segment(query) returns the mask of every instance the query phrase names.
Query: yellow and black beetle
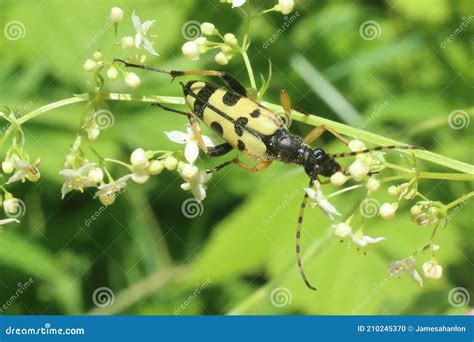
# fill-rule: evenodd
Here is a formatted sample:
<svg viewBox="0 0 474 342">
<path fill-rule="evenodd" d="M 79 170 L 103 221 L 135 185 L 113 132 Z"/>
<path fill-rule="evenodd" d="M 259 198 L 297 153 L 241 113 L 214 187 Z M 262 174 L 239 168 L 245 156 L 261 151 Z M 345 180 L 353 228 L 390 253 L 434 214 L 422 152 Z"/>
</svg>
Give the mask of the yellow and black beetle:
<svg viewBox="0 0 474 342">
<path fill-rule="evenodd" d="M 317 126 L 303 139 L 296 135 L 290 133 L 288 129 L 291 123 L 291 103 L 288 94 L 285 90 L 281 90 L 280 97 L 286 120 L 282 120 L 280 116 L 251 99 L 245 88 L 231 75 L 220 71 L 206 70 L 184 71 L 167 71 L 148 66 L 129 63 L 118 58 L 113 61 L 123 63 L 126 67 L 130 67 L 168 74 L 173 78 L 192 75 L 218 77 L 225 82 L 229 89 L 208 82 L 193 80 L 185 84 L 181 83 L 186 101 L 192 111 L 186 112 L 167 107 L 159 103 L 153 104 L 166 110 L 187 116 L 194 134 L 201 148 L 206 155 L 214 157 L 223 155 L 235 149 L 241 152 L 249 158 L 258 162 L 255 166 L 248 165 L 236 158 L 215 167 L 207 172 L 214 172 L 230 164 L 235 164 L 251 172 L 258 172 L 264 170 L 275 160 L 302 165 L 306 173 L 310 177 L 309 188 L 313 186 L 319 175 L 329 177 L 343 168 L 334 159 L 376 151 L 395 149 L 420 149 L 413 146 L 382 146 L 355 152 L 328 154 L 320 148 L 313 148 L 309 145 L 316 140 L 323 132 L 328 131 L 347 145 L 348 141 L 336 132 L 325 126 Z M 300 209 L 298 220 L 296 236 L 296 246 L 297 264 L 301 275 L 306 285 L 313 290 L 317 290 L 310 283 L 305 275 L 302 265 L 300 247 L 301 228 L 304 211 L 309 195 L 305 193 Z M 200 119 L 226 142 L 210 148 L 204 144 L 196 118 Z"/>
</svg>

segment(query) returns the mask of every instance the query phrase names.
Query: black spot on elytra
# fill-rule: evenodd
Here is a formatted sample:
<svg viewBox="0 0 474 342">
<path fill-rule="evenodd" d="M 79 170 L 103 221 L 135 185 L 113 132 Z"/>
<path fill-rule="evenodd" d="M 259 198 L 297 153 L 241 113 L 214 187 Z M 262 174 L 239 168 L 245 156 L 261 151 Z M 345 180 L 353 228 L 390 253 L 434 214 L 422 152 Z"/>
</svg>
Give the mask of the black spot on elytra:
<svg viewBox="0 0 474 342">
<path fill-rule="evenodd" d="M 236 134 L 239 136 L 242 136 L 245 128 L 245 126 L 248 122 L 248 118 L 242 117 L 241 117 L 237 119 L 234 125 Z"/>
<path fill-rule="evenodd" d="M 256 109 L 250 113 L 250 116 L 253 118 L 258 118 L 261 114 L 260 109 L 256 108 L 258 109 Z"/>
<path fill-rule="evenodd" d="M 210 128 L 217 134 L 220 136 L 223 136 L 223 127 L 219 123 L 214 121 L 210 124 Z"/>
<path fill-rule="evenodd" d="M 223 97 L 222 100 L 223 103 L 228 106 L 233 106 L 242 98 L 240 95 L 230 92 L 226 92 Z"/>
<path fill-rule="evenodd" d="M 243 141 L 239 139 L 237 142 L 238 148 L 241 151 L 245 150 L 245 146 L 246 147 L 244 142 Z"/>
<path fill-rule="evenodd" d="M 207 84 L 195 95 L 197 95 L 194 104 L 194 112 L 197 116 L 202 118 L 203 112 L 206 107 L 209 100 L 209 99 L 216 90 L 217 89 L 213 86 Z"/>
</svg>

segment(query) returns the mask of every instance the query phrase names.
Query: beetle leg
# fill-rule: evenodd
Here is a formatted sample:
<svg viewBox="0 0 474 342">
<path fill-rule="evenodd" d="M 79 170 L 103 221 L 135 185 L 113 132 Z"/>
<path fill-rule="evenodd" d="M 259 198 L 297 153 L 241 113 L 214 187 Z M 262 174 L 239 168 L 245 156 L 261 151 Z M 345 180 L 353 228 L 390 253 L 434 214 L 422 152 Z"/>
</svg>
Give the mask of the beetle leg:
<svg viewBox="0 0 474 342">
<path fill-rule="evenodd" d="M 267 168 L 273 161 L 273 160 L 262 161 L 254 166 L 252 166 L 248 165 L 236 158 L 233 161 L 235 164 L 244 169 L 254 173 L 259 172 Z"/>
<path fill-rule="evenodd" d="M 348 145 L 348 140 L 338 133 L 330 128 L 324 125 L 320 125 L 322 126 L 318 126 L 313 129 L 307 134 L 303 140 L 304 143 L 309 144 L 310 144 L 319 138 L 325 131 L 329 132 L 346 145 Z"/>
<path fill-rule="evenodd" d="M 218 165 L 211 169 L 206 172 L 209 173 L 213 173 L 229 165 L 234 164 L 235 164 L 242 168 L 246 170 L 254 173 L 262 171 L 268 167 L 269 167 L 273 160 L 263 161 L 253 166 L 248 165 L 241 161 L 237 158 L 231 160 Z"/>
<path fill-rule="evenodd" d="M 167 111 L 179 114 L 186 115 L 187 117 L 188 113 L 189 112 L 182 111 L 165 106 L 158 102 L 156 102 L 151 104 L 152 106 L 156 106 L 161 108 Z"/>
<path fill-rule="evenodd" d="M 280 92 L 280 101 L 282 106 L 284 110 L 286 120 L 285 123 L 286 128 L 290 127 L 292 122 L 291 109 L 291 100 L 288 93 L 284 88 Z"/>
</svg>

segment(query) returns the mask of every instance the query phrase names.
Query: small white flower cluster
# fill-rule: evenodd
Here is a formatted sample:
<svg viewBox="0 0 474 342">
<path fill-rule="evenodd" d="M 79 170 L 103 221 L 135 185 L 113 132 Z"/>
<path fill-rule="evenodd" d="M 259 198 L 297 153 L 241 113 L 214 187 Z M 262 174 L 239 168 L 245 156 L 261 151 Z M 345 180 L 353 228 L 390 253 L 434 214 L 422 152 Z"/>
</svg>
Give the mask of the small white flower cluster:
<svg viewBox="0 0 474 342">
<path fill-rule="evenodd" d="M 446 213 L 444 211 L 443 206 L 440 202 L 426 201 L 418 201 L 415 205 L 411 207 L 410 212 L 412 221 L 418 225 L 424 227 L 439 223 L 442 217 L 446 217 Z"/>
<path fill-rule="evenodd" d="M 6 156 L 1 165 L 2 176 L 0 177 L 3 179 L 7 178 L 6 182 L 0 188 L 3 191 L 3 195 L 0 194 L 0 204 L 3 208 L 5 213 L 9 218 L 0 220 L 0 226 L 13 222 L 19 222 L 16 217 L 23 216 L 25 208 L 21 207 L 22 201 L 14 197 L 11 193 L 6 190 L 5 186 L 9 185 L 16 182 L 20 182 L 24 183 L 27 181 L 35 183 L 39 181 L 41 175 L 38 167 L 40 163 L 40 158 L 32 162 L 22 146 L 18 146 L 16 139 L 8 150 Z M 15 119 L 13 114 L 11 114 L 10 119 L 14 121 Z"/>
<path fill-rule="evenodd" d="M 174 131 L 165 133 L 171 141 L 185 145 L 184 154 L 187 162 L 180 161 L 173 156 L 173 152 L 167 151 L 155 151 L 138 148 L 131 153 L 130 163 L 123 162 L 107 158 L 101 158 L 100 166 L 85 158 L 81 149 L 82 137 L 78 137 L 72 147 L 70 152 L 66 158 L 65 167 L 59 174 L 65 179 L 62 189 L 62 197 L 75 189 L 83 192 L 85 188 L 97 188 L 95 195 L 104 205 L 111 205 L 115 200 L 118 194 L 124 190 L 130 180 L 138 184 L 145 184 L 152 176 L 160 174 L 165 169 L 170 171 L 177 170 L 185 182 L 180 187 L 186 191 L 191 191 L 198 201 L 202 201 L 206 196 L 206 184 L 210 179 L 212 175 L 194 165 L 199 153 L 199 147 L 192 130 L 188 127 L 186 132 Z M 127 168 L 127 174 L 116 180 L 111 176 L 107 168 L 103 166 L 104 162 L 110 162 L 118 164 Z M 207 146 L 213 146 L 211 139 L 206 136 L 202 137 Z M 105 175 L 108 179 L 108 183 L 103 180 Z"/>
<path fill-rule="evenodd" d="M 411 278 L 415 281 L 421 286 L 423 286 L 423 281 L 420 275 L 416 269 L 416 261 L 413 255 L 401 260 L 396 260 L 391 262 L 388 268 L 388 272 L 390 276 L 395 276 L 399 277 L 405 273 L 409 274 Z M 431 259 L 423 263 L 422 267 L 425 278 L 432 279 L 441 279 L 443 272 L 442 266 L 438 264 L 434 256 Z M 433 252 L 439 249 L 439 246 L 431 244 L 430 247 Z"/>
<path fill-rule="evenodd" d="M 201 23 L 201 32 L 203 36 L 197 38 L 197 39 L 184 43 L 182 47 L 182 52 L 185 57 L 193 61 L 199 60 L 200 56 L 212 49 L 217 49 L 221 50 L 215 55 L 215 62 L 222 65 L 228 64 L 228 62 L 232 59 L 236 52 L 242 51 L 242 47 L 239 44 L 237 39 L 233 33 L 226 33 L 223 37 L 217 29 L 214 24 L 207 22 Z M 217 36 L 223 41 L 219 42 L 211 41 L 205 37 Z"/>
<path fill-rule="evenodd" d="M 191 128 L 187 125 L 186 132 L 176 131 L 164 132 L 170 141 L 185 145 L 184 152 L 185 159 L 189 163 L 180 162 L 178 166 L 178 170 L 181 176 L 185 181 L 185 183 L 181 184 L 181 188 L 186 191 L 191 191 L 194 196 L 198 201 L 202 201 L 206 196 L 206 187 L 204 184 L 208 182 L 211 178 L 212 174 L 208 173 L 204 170 L 199 170 L 194 164 L 198 157 L 199 153 L 199 147 L 198 142 Z M 201 135 L 204 143 L 207 147 L 215 146 L 213 142 L 207 135 Z"/>
<path fill-rule="evenodd" d="M 294 0 L 279 0 L 277 5 L 276 5 L 272 8 L 269 10 L 264 11 L 264 12 L 275 11 L 280 12 L 285 15 L 286 15 L 292 12 L 294 8 Z M 232 8 L 236 8 L 240 7 L 246 3 L 246 0 L 221 0 L 221 2 L 233 3 L 232 4 Z"/>
<path fill-rule="evenodd" d="M 136 51 L 135 55 L 130 57 L 130 61 L 136 63 L 143 64 L 146 59 L 146 55 L 139 53 L 142 48 L 147 52 L 155 56 L 159 56 L 149 38 L 149 31 L 154 24 L 156 20 L 147 20 L 143 22 L 133 10 L 132 17 L 132 23 L 136 34 L 122 37 L 118 43 L 123 50 L 127 50 Z M 106 68 L 106 77 L 111 80 L 116 80 L 121 72 L 123 79 L 126 85 L 132 88 L 138 87 L 141 83 L 140 77 L 135 73 L 124 70 L 119 66 L 113 63 L 113 61 L 106 59 L 100 51 L 95 51 L 93 56 L 84 62 L 83 69 L 89 72 L 99 73 L 104 68 Z M 122 8 L 114 7 L 110 13 L 110 19 L 114 24 L 116 31 L 118 26 L 122 21 L 124 16 Z M 151 35 L 150 37 L 156 37 Z"/>
</svg>

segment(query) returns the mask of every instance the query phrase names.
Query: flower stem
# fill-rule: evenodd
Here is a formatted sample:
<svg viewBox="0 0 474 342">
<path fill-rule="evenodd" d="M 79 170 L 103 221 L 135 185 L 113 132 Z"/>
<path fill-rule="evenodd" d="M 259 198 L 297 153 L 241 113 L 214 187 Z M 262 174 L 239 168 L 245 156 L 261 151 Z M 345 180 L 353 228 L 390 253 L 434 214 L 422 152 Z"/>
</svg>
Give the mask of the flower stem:
<svg viewBox="0 0 474 342">
<path fill-rule="evenodd" d="M 123 101 L 134 101 L 151 103 L 156 102 L 160 102 L 164 104 L 174 104 L 181 105 L 185 104 L 184 98 L 180 97 L 164 96 L 145 96 L 117 93 L 83 93 L 70 98 L 55 102 L 39 108 L 23 116 L 17 120 L 17 124 L 22 124 L 31 119 L 41 114 L 57 108 L 80 102 L 89 101 L 91 96 L 98 97 L 102 100 Z M 357 128 L 316 116 L 302 113 L 294 110 L 292 114 L 294 120 L 314 126 L 324 125 L 335 130 L 341 134 L 352 137 L 356 137 L 367 142 L 382 146 L 387 145 L 407 145 L 401 142 L 388 138 Z M 426 150 L 402 150 L 401 153 L 413 154 L 417 158 L 461 172 L 467 175 L 456 174 L 428 173 L 420 172 L 420 178 L 425 178 L 474 181 L 474 166 L 448 157 L 442 156 Z M 276 112 L 283 112 L 281 106 L 266 102 L 261 104 Z M 9 129 L 4 135 L 0 141 L 0 147 L 8 135 Z M 428 177 L 422 177 L 423 174 Z"/>
</svg>

